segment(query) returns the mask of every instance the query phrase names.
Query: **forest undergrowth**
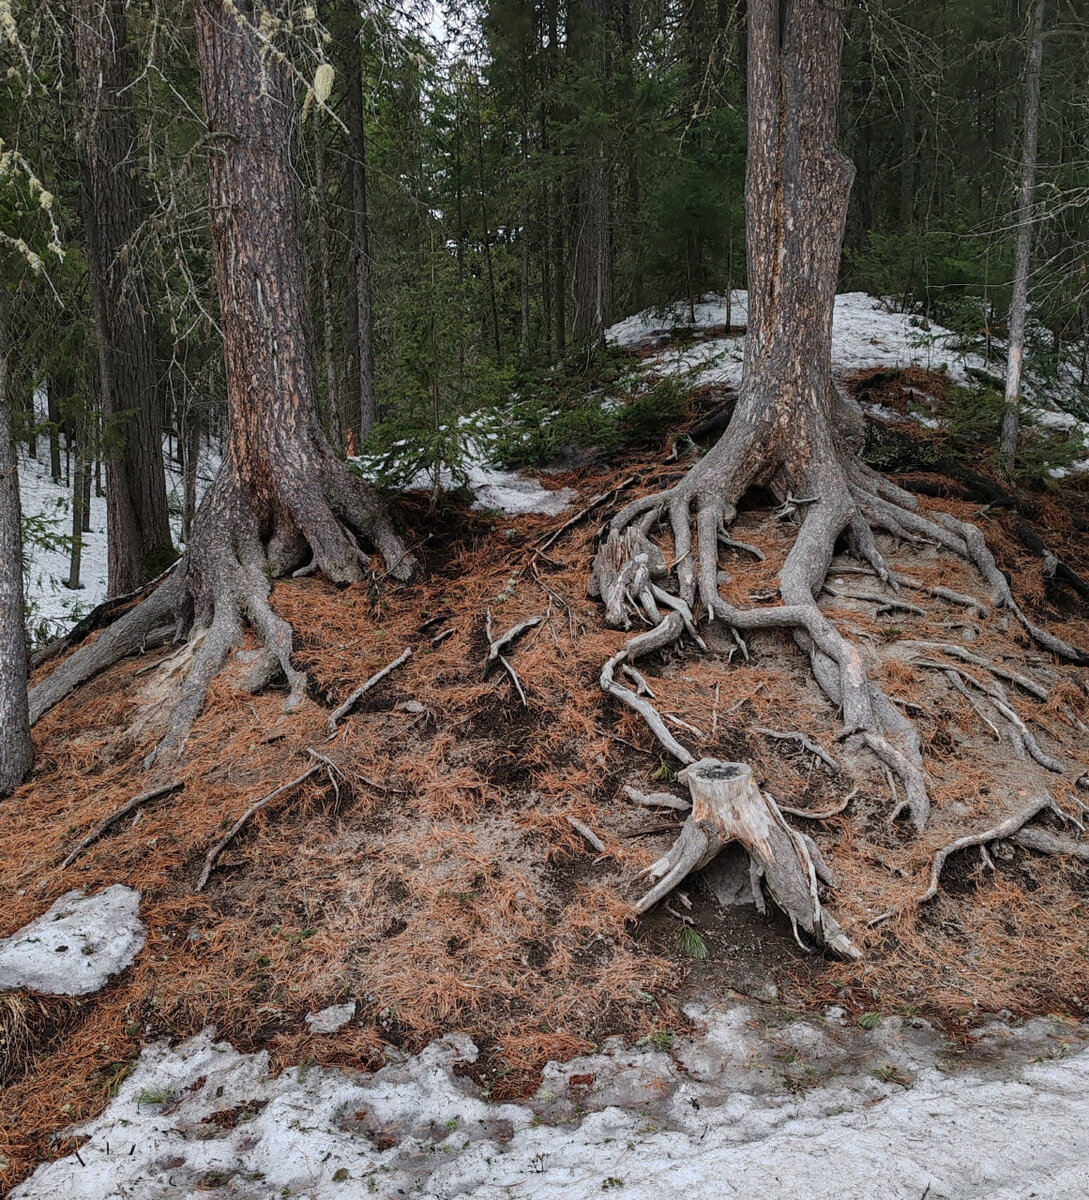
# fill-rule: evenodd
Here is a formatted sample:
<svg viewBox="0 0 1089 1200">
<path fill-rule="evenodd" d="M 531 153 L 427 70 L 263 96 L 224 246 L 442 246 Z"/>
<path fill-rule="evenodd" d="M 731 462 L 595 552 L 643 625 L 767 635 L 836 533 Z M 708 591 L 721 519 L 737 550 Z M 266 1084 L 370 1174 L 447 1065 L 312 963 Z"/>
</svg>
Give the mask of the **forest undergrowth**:
<svg viewBox="0 0 1089 1200">
<path fill-rule="evenodd" d="M 216 681 L 181 759 L 143 770 L 173 652 L 168 647 L 122 663 L 66 699 L 37 724 L 35 774 L 6 804 L 0 843 L 0 887 L 9 898 L 0 933 L 14 932 L 67 890 L 125 883 L 141 889 L 148 942 L 135 965 L 86 1001 L 9 996 L 0 1017 L 6 1053 L 0 1159 L 5 1186 L 75 1145 L 56 1135 L 102 1108 L 149 1038 L 189 1036 L 210 1025 L 240 1049 L 266 1048 L 277 1066 L 335 1063 L 375 1068 L 392 1045 L 414 1051 L 445 1030 L 467 1030 L 483 1050 L 472 1073 L 497 1100 L 531 1093 L 547 1060 L 587 1051 L 611 1035 L 669 1040 L 692 997 L 761 984 L 790 1010 L 838 1003 L 858 1020 L 873 1012 L 923 1013 L 965 1040 L 985 1013 L 1084 1015 L 1089 995 L 1089 863 L 1000 841 L 987 856 L 972 848 L 949 858 L 936 897 L 923 903 L 935 852 L 964 833 L 986 828 L 1045 785 L 1067 817 L 1080 820 L 1089 760 L 1089 672 L 1035 650 L 1018 624 L 980 604 L 985 617 L 925 592 L 935 586 L 983 597 L 975 570 L 936 548 L 880 543 L 891 567 L 921 585 L 896 597 L 837 555 L 820 608 L 861 649 L 871 677 L 917 724 L 934 812 L 923 833 L 891 819 L 897 787 L 875 759 L 836 771 L 797 744 L 759 731 L 801 732 L 839 765 L 841 725 L 792 640 L 772 631 L 751 635 L 748 662 L 714 625 L 703 653 L 690 640 L 639 665 L 673 731 L 702 756 L 746 762 L 781 806 L 835 816 L 793 822 L 812 836 L 839 879 L 826 900 L 864 957 L 848 964 L 801 952 L 785 920 L 715 905 L 699 877 L 686 885 L 690 909 L 677 899 L 636 921 L 639 875 L 676 837 L 681 815 L 638 807 L 623 788 L 684 793 L 645 722 L 601 692 L 600 669 L 629 636 L 607 628 L 585 587 L 600 522 L 621 503 L 674 482 L 689 465 L 681 458 L 657 451 L 542 478 L 606 500 L 557 535 L 566 518 L 406 509 L 406 539 L 423 563 L 418 581 L 332 586 L 318 576 L 278 582 L 271 603 L 297 632 L 294 662 L 311 683 L 302 708 L 283 714 L 283 692 L 239 693 L 244 664 Z M 1075 645 L 1089 645 L 1089 610 L 1017 536 L 1018 513 L 966 496 L 966 485 L 933 468 L 895 477 L 924 491 L 924 508 L 979 522 L 1016 598 L 1034 620 Z M 771 602 L 796 530 L 757 495 L 740 511 L 730 536 L 764 553 L 724 550 L 722 596 L 736 606 Z M 1008 701 L 1062 773 L 1022 757 L 950 671 L 988 675 L 934 645 L 956 643 L 1046 690 L 1045 701 L 1008 682 Z M 1018 491 L 1020 511 L 1073 570 L 1088 574 L 1089 491 L 1069 485 Z M 333 764 L 266 806 L 225 849 L 202 892 L 195 888 L 208 850 L 253 802 L 313 765 L 312 749 Z M 174 780 L 185 785 L 111 829 L 67 867 L 61 865 L 81 839 L 128 797 Z M 310 1033 L 304 1016 L 345 999 L 357 1002 L 356 1021 L 333 1036 Z M 504 650 L 526 699 L 500 664 L 487 672 L 489 613 L 493 638 L 529 618 L 543 618 Z M 365 694 L 329 737 L 330 710 L 408 647 L 413 655 Z M 893 383 L 857 378 L 875 397 Z M 1036 823 L 1067 834 L 1054 813 Z"/>
</svg>

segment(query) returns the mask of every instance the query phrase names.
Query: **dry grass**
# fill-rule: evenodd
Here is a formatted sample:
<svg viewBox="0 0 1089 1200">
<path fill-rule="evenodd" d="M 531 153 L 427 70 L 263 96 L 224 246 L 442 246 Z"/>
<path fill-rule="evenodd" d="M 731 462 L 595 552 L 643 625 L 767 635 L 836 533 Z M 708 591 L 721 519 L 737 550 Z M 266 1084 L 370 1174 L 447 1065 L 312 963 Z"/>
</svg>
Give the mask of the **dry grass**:
<svg viewBox="0 0 1089 1200">
<path fill-rule="evenodd" d="M 298 630 L 297 658 L 321 700 L 285 717 L 280 695 L 242 696 L 221 678 L 179 764 L 161 771 L 187 785 L 111 831 L 66 872 L 59 865 L 74 843 L 124 799 L 152 785 L 140 768 L 148 737 L 130 732 L 155 684 L 146 660 L 128 662 L 87 686 L 39 722 L 35 776 L 6 804 L 0 846 L 3 934 L 32 919 L 68 887 L 139 886 L 150 940 L 135 966 L 79 1008 L 14 997 L 0 1036 L 29 1048 L 11 1057 L 0 1146 L 8 1186 L 65 1146 L 50 1137 L 101 1109 L 149 1036 L 185 1037 L 210 1024 L 242 1049 L 266 1048 L 278 1065 L 307 1060 L 375 1067 L 389 1044 L 418 1047 L 443 1030 L 468 1030 L 483 1048 L 476 1074 L 499 1099 L 531 1091 L 546 1060 L 582 1052 L 612 1033 L 635 1037 L 683 1024 L 675 1000 L 690 965 L 631 919 L 637 872 L 670 841 L 668 832 L 633 838 L 649 819 L 621 796 L 624 782 L 654 790 L 662 757 L 642 721 L 603 698 L 596 676 L 626 635 L 603 629 L 598 606 L 584 597 L 595 521 L 575 526 L 540 558 L 533 546 L 556 522 L 542 517 L 488 520 L 456 513 L 436 530 L 420 584 L 336 589 L 316 578 L 280 583 L 273 604 Z M 934 823 L 919 841 L 886 820 L 893 804 L 883 772 L 859 758 L 861 790 L 847 811 L 814 832 L 843 881 L 833 903 L 846 930 L 868 950 L 863 963 L 846 967 L 813 959 L 797 973 L 786 1001 L 921 1009 L 952 1022 L 982 1010 L 1082 1010 L 1089 988 L 1083 914 L 1089 883 L 1084 867 L 1018 853 L 992 874 L 951 859 L 945 888 L 929 907 L 916 906 L 934 849 L 1006 808 L 1038 776 L 999 747 L 963 699 L 896 649 L 903 637 L 946 639 L 963 612 L 926 600 L 927 616 L 874 617 L 864 604 L 828 598 L 828 614 L 858 635 L 874 677 L 894 698 L 923 706 L 918 721 L 934 783 Z M 767 633 L 753 637 L 751 664 L 730 661 L 725 640 L 704 657 L 686 648 L 649 665 L 659 707 L 700 730 L 679 735 L 703 753 L 748 760 L 782 804 L 819 809 L 852 785 L 753 728 L 801 729 L 837 754 L 838 723 L 791 641 Z M 206 847 L 254 800 L 300 771 L 307 746 L 320 747 L 348 778 L 339 795 L 320 776 L 260 813 L 225 853 L 204 895 L 192 893 Z M 736 535 L 765 549 L 766 562 L 726 554 L 731 603 L 772 591 L 793 531 L 758 511 L 740 516 Z M 1086 766 L 1086 747 L 1063 710 L 1086 716 L 1085 672 L 1064 668 L 1047 706 L 1018 695 L 1019 710 L 1052 750 Z M 1025 604 L 1069 639 L 1089 644 L 1084 612 L 1055 608 L 1036 582 L 1040 569 L 998 517 L 986 529 Z M 501 671 L 482 679 L 487 608 L 500 629 L 539 612 L 547 616 L 511 653 L 530 702 L 523 708 Z M 323 743 L 327 709 L 410 644 L 415 656 L 365 697 L 331 742 Z M 931 553 L 897 556 L 898 567 L 930 582 L 978 592 L 971 570 Z M 358 1000 L 360 1024 L 328 1038 L 309 1034 L 303 1016 L 344 996 Z M 976 644 L 986 654 L 1024 664 L 1024 639 L 992 619 Z M 589 494 L 606 490 L 621 475 L 554 477 Z M 599 857 L 568 824 L 568 815 L 590 824 L 607 846 Z M 650 488 L 662 470 L 650 461 L 625 466 Z M 1072 518 L 1044 500 L 1059 543 Z M 974 505 L 942 500 L 934 505 L 972 518 Z M 449 627 L 456 631 L 435 649 L 430 638 Z M 866 923 L 889 909 L 896 915 L 874 928 Z"/>
</svg>

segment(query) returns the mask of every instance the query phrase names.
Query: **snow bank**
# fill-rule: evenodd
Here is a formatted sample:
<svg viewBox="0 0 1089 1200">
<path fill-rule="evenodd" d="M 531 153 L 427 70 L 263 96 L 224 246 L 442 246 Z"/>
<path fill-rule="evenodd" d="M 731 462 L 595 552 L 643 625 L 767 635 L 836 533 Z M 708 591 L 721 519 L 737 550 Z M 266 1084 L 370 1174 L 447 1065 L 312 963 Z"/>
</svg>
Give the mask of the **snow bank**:
<svg viewBox="0 0 1089 1200">
<path fill-rule="evenodd" d="M 40 917 L 0 943 L 0 989 L 23 989 L 46 994 L 76 996 L 98 992 L 111 976 L 130 965 L 145 943 L 147 931 L 139 918 L 140 893 L 118 883 L 90 896 L 76 889 L 62 896 Z"/>
<path fill-rule="evenodd" d="M 954 378 L 964 379 L 969 368 L 985 369 L 982 357 L 957 350 L 958 335 L 943 327 L 922 321 L 915 315 L 889 311 L 882 302 L 863 293 L 847 293 L 836 296 L 833 324 L 832 363 L 837 374 L 860 368 L 917 366 L 948 370 Z M 664 345 L 646 364 L 657 373 L 686 376 L 695 386 L 713 383 L 740 386 L 744 351 L 744 337 L 716 337 L 687 347 Z M 606 341 L 619 348 L 651 347 L 671 341 L 674 331 L 708 331 L 726 324 L 726 298 L 716 297 L 695 307 L 696 321 L 690 323 L 687 306 L 672 306 L 664 311 L 648 310 L 610 327 Z M 737 291 L 732 294 L 731 324 L 744 324 L 747 319 L 747 292 Z"/>
<path fill-rule="evenodd" d="M 418 1055 L 364 1077 L 336 1069 L 290 1069 L 270 1079 L 267 1054 L 244 1055 L 204 1033 L 176 1047 L 150 1046 L 102 1116 L 72 1133 L 86 1139 L 74 1155 L 42 1167 L 12 1194 L 13 1200 L 89 1200 L 122 1195 L 135 1200 L 215 1194 L 225 1197 L 307 1196 L 315 1200 L 413 1195 L 436 1200 L 588 1200 L 609 1191 L 631 1200 L 690 1200 L 694 1197 L 757 1197 L 761 1200 L 1020 1200 L 1029 1195 L 1065 1200 L 1089 1194 L 1088 1051 L 1060 1058 L 1076 1031 L 1054 1022 L 1019 1031 L 996 1025 L 981 1041 L 997 1056 L 1006 1042 L 1044 1061 L 957 1073 L 926 1022 L 889 1018 L 868 1034 L 845 1026 L 841 1010 L 829 1010 L 826 1020 L 789 1021 L 765 1030 L 769 1014 L 741 1006 L 699 1013 L 707 1032 L 667 1050 L 608 1043 L 604 1052 L 548 1068 L 537 1096 L 522 1104 L 489 1105 L 455 1067 L 478 1053 L 469 1038 L 450 1034 Z"/>
</svg>

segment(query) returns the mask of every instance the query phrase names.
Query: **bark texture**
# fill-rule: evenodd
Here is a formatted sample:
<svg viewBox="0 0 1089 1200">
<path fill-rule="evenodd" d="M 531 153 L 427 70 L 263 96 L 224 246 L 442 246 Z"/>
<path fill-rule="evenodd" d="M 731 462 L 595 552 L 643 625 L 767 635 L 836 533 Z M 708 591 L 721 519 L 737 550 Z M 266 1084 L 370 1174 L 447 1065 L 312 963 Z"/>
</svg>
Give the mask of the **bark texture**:
<svg viewBox="0 0 1089 1200">
<path fill-rule="evenodd" d="M 1020 400 L 1026 325 L 1029 270 L 1034 224 L 1034 196 L 1037 153 L 1040 98 L 1040 82 L 1047 0 L 1036 0 L 1033 9 L 1032 33 L 1027 57 L 1025 82 L 1026 96 L 1017 224 L 1014 276 L 1010 315 L 1004 414 L 1000 443 L 1000 459 L 1006 472 L 1011 471 L 1015 461 L 1019 434 Z"/>
<path fill-rule="evenodd" d="M 24 778 L 31 766 L 31 745 L 27 690 L 27 656 L 25 630 L 22 558 L 21 513 L 16 454 L 10 400 L 6 385 L 7 369 L 7 351 L 3 318 L 0 314 L 0 798 L 6 797 Z"/>
<path fill-rule="evenodd" d="M 370 554 L 356 541 L 358 532 L 385 558 L 387 574 L 406 579 L 414 566 L 377 498 L 334 453 L 319 423 L 308 315 L 309 299 L 296 182 L 289 155 L 296 107 L 283 61 L 263 51 L 254 4 L 241 0 L 201 0 L 195 12 L 204 111 L 212 146 L 209 159 L 210 218 L 226 360 L 228 435 L 222 468 L 198 509 L 188 555 L 157 591 L 115 623 L 95 643 L 76 652 L 33 692 L 32 709 L 35 719 L 85 679 L 151 640 L 162 640 L 168 622 L 189 631 L 188 655 L 175 691 L 171 722 L 157 753 L 182 747 L 210 684 L 250 623 L 263 645 L 246 685 L 255 690 L 282 672 L 289 684 L 288 709 L 302 701 L 306 678 L 291 665 L 292 629 L 269 606 L 271 580 L 300 566 L 310 554 L 313 565 L 338 584 L 361 580 L 371 568 Z"/>
<path fill-rule="evenodd" d="M 82 98 L 84 169 L 84 218 L 99 349 L 101 408 L 107 436 L 107 494 L 109 595 L 128 593 L 162 571 L 173 555 L 161 448 L 163 413 L 158 390 L 154 332 L 151 308 L 135 242 L 143 216 L 138 179 L 135 123 L 127 89 L 132 81 L 124 0 L 78 0 L 75 11 L 74 44 Z"/>
</svg>

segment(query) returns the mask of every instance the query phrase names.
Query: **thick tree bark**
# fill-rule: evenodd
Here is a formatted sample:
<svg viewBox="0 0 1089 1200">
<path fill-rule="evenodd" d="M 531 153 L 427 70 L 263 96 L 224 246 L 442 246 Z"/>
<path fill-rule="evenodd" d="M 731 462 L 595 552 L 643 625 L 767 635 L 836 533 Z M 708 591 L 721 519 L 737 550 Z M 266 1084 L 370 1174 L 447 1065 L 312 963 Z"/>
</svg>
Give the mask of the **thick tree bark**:
<svg viewBox="0 0 1089 1200">
<path fill-rule="evenodd" d="M 151 305 L 133 242 L 141 223 L 141 205 L 135 168 L 136 146 L 135 124 L 127 91 L 131 78 L 124 0 L 77 0 L 74 27 L 75 52 L 82 93 L 85 188 L 84 217 L 99 346 L 101 410 L 107 433 L 107 490 L 109 594 L 126 594 L 160 572 L 173 555 L 161 447 L 162 409 L 158 393 Z"/>
<path fill-rule="evenodd" d="M 604 139 L 595 134 L 581 149 L 581 158 L 576 179 L 571 243 L 572 251 L 572 332 L 575 342 L 603 344 L 605 331 L 610 319 L 613 300 L 613 164 Z M 599 61 L 605 54 L 596 52 L 606 44 L 605 25 L 611 15 L 608 0 L 577 0 L 569 9 L 569 53 L 597 64 L 603 90 L 605 69 Z M 604 106 L 604 93 L 599 101 Z"/>
<path fill-rule="evenodd" d="M 362 91 L 362 70 L 358 15 L 349 11 L 346 18 L 345 39 L 345 106 L 349 139 L 348 152 L 351 164 L 354 242 L 352 251 L 354 267 L 354 287 L 357 310 L 356 330 L 358 339 L 356 353 L 359 383 L 359 434 L 365 437 L 378 421 L 374 374 L 373 317 L 368 199 L 366 130 Z"/>
<path fill-rule="evenodd" d="M 1034 195 L 1037 155 L 1041 68 L 1047 0 L 1036 0 L 1033 11 L 1033 25 L 1026 66 L 1026 97 L 1013 288 L 1010 316 L 1004 415 L 1000 443 L 1000 462 L 1007 473 L 1014 468 L 1019 431 L 1020 401 L 1025 335 L 1030 257 L 1034 226 Z"/>
<path fill-rule="evenodd" d="M 7 350 L 3 317 L 0 313 L 0 799 L 6 797 L 23 779 L 31 766 L 31 746 L 27 691 L 27 659 L 24 606 L 21 511 L 16 455 L 10 399 L 6 385 L 7 367 Z"/>
<path fill-rule="evenodd" d="M 197 45 L 209 142 L 210 221 L 226 363 L 228 432 L 222 468 L 198 510 L 186 557 L 159 588 L 34 689 L 30 709 L 35 719 L 92 675 L 136 649 L 164 638 L 164 625 L 172 621 L 190 629 L 188 668 L 177 685 L 168 728 L 155 754 L 182 747 L 213 678 L 243 638 L 243 622 L 250 622 L 264 648 L 245 686 L 256 689 L 282 672 L 289 684 L 288 710 L 302 702 L 306 678 L 291 665 L 292 630 L 269 606 L 270 580 L 299 566 L 310 552 L 314 566 L 338 584 L 364 579 L 372 561 L 354 537 L 358 531 L 384 556 L 387 574 L 406 579 L 414 566 L 377 498 L 333 452 L 318 419 L 309 323 L 309 297 L 295 174 L 291 160 L 294 101 L 284 60 L 265 52 L 254 4 L 248 0 L 200 0 L 196 12 Z"/>
</svg>

